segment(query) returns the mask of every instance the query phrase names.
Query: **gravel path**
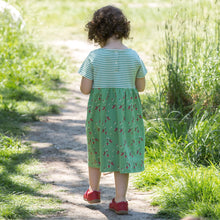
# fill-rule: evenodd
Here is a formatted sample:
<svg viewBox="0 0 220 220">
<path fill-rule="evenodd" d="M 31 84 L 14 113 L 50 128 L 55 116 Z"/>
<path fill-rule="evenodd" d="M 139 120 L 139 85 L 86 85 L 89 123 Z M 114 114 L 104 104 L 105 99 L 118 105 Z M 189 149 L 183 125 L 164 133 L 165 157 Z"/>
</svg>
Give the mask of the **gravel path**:
<svg viewBox="0 0 220 220">
<path fill-rule="evenodd" d="M 30 124 L 30 131 L 27 140 L 31 141 L 33 147 L 37 148 L 40 153 L 39 159 L 40 159 L 43 172 L 39 175 L 39 179 L 45 183 L 49 183 L 53 186 L 44 193 L 50 194 L 62 200 L 60 208 L 65 210 L 52 216 L 39 216 L 33 219 L 87 219 L 91 220 L 96 219 L 127 219 L 125 220 L 134 219 L 139 220 L 143 219 L 147 220 L 154 219 L 157 208 L 150 206 L 152 193 L 137 191 L 132 185 L 132 175 L 127 196 L 129 203 L 129 215 L 125 216 L 119 216 L 108 209 L 108 205 L 114 195 L 114 181 L 113 174 L 102 175 L 100 188 L 101 192 L 101 203 L 95 205 L 91 205 L 84 201 L 82 197 L 83 193 L 87 190 L 88 186 L 87 161 L 87 152 L 85 126 L 86 112 L 86 108 L 88 96 L 82 95 L 79 90 L 80 77 L 77 77 L 73 84 L 69 86 L 69 92 L 64 103 L 64 107 L 59 115 L 52 115 L 40 118 L 40 121 Z M 79 41 L 63 42 L 56 42 L 56 45 L 66 49 L 72 57 L 77 67 L 93 47 Z"/>
</svg>

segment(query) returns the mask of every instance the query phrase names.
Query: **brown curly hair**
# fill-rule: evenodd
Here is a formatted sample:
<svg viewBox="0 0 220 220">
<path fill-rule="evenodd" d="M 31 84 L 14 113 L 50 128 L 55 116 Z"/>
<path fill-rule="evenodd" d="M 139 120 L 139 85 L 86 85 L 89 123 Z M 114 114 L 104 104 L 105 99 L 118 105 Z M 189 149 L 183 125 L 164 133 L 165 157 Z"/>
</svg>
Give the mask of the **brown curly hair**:
<svg viewBox="0 0 220 220">
<path fill-rule="evenodd" d="M 125 39 L 129 38 L 130 30 L 130 23 L 120 9 L 116 7 L 109 5 L 108 5 L 97 10 L 93 15 L 93 17 L 91 21 L 86 24 L 86 29 L 88 32 L 88 39 L 90 40 L 94 40 L 94 42 L 99 44 L 102 48 L 106 43 L 106 42 L 109 38 L 114 36 L 116 39 L 120 39 L 124 38 Z"/>
</svg>

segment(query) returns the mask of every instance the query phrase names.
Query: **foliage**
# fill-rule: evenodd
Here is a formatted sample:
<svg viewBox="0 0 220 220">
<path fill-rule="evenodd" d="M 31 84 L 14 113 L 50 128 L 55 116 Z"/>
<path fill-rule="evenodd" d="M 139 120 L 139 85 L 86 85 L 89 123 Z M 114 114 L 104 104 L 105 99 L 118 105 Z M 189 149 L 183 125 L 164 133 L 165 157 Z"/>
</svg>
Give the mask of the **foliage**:
<svg viewBox="0 0 220 220">
<path fill-rule="evenodd" d="M 220 90 L 219 46 L 220 44 L 219 1 L 204 1 L 182 2 L 178 1 L 170 10 L 169 18 L 165 23 L 164 31 L 165 35 L 161 44 L 160 52 L 155 58 L 155 68 L 158 73 L 159 82 L 155 83 L 155 93 L 148 97 L 142 96 L 143 112 L 145 117 L 146 133 L 146 169 L 137 179 L 136 186 L 147 190 L 152 189 L 160 193 L 153 203 L 155 205 L 160 205 L 160 210 L 159 215 L 170 219 L 174 218 L 177 219 L 189 215 L 204 217 L 208 219 L 220 219 L 219 209 L 220 199 L 219 183 L 220 147 L 220 131 L 219 127 L 220 119 Z"/>
<path fill-rule="evenodd" d="M 161 65 L 165 65 L 167 70 L 163 80 L 167 104 L 171 110 L 178 110 L 188 114 L 195 106 L 199 105 L 208 110 L 213 111 L 220 105 L 220 72 L 219 63 L 220 55 L 219 51 L 220 47 L 220 21 L 218 8 L 220 3 L 216 2 L 208 5 L 198 3 L 193 6 L 197 9 L 192 11 L 187 8 L 176 10 L 175 20 L 171 20 L 174 15 L 171 15 L 171 19 L 166 22 L 165 27 L 165 50 L 163 50 L 165 62 Z M 205 11 L 209 7 L 212 9 L 208 15 L 204 14 L 204 17 L 200 17 L 193 15 L 196 13 Z"/>
<path fill-rule="evenodd" d="M 0 218 L 11 219 L 21 219 L 29 217 L 34 214 L 39 214 L 44 211 L 45 213 L 49 213 L 57 211 L 59 209 L 54 208 L 56 200 L 42 194 L 40 192 L 45 186 L 36 178 L 36 174 L 40 172 L 37 169 L 37 162 L 35 158 L 31 148 L 26 144 L 21 143 L 19 139 L 10 137 L 0 134 L 0 199 Z M 45 208 L 41 207 L 45 206 Z"/>
<path fill-rule="evenodd" d="M 50 0 L 41 1 L 31 0 L 12 0 L 21 8 L 25 10 L 24 18 L 26 18 L 27 28 L 38 27 L 34 32 L 36 37 L 48 41 L 61 39 L 65 40 L 82 38 L 86 39 L 84 27 L 93 11 L 107 4 L 114 4 L 122 8 L 131 22 L 133 40 L 125 41 L 128 46 L 142 52 L 141 56 L 147 65 L 149 72 L 147 79 L 147 96 L 142 95 L 143 110 L 146 121 L 146 169 L 138 178 L 136 186 L 147 190 L 152 189 L 159 193 L 153 204 L 161 206 L 160 214 L 169 219 L 174 217 L 179 218 L 189 214 L 206 217 L 210 219 L 219 219 L 219 145 L 219 99 L 219 41 L 219 1 L 210 1 L 206 0 L 196 1 L 151 1 L 141 0 L 85 1 L 74 1 L 74 10 L 72 10 L 72 0 L 55 0 L 52 5 Z M 0 73 L 7 72 L 0 84 L 0 128 L 17 134 L 22 130 L 16 123 L 22 121 L 37 120 L 38 115 L 57 110 L 57 106 L 51 105 L 51 98 L 56 96 L 55 90 L 59 88 L 63 70 L 63 61 L 57 59 L 38 45 L 33 44 L 33 40 L 25 33 L 18 33 L 11 29 L 0 32 L 1 42 L 0 46 L 7 56 L 1 55 L 1 59 L 12 64 L 13 68 L 6 64 L 4 69 L 0 69 Z M 8 205 L 8 216 L 21 218 L 30 214 L 30 210 L 20 202 Z M 0 207 L 7 205 L 11 198 L 4 194 L 6 203 Z M 14 194 L 10 191 L 9 195 L 13 194 L 14 199 L 20 195 L 20 191 Z M 156 54 L 154 63 L 150 62 L 152 54 Z M 158 82 L 152 81 L 148 78 L 156 79 L 156 73 L 159 80 Z M 7 38 L 4 33 L 11 33 Z M 6 40 L 11 38 L 11 44 Z M 21 199 L 25 200 L 22 193 Z M 25 72 L 17 70 L 17 67 Z M 29 204 L 36 202 L 31 200 Z M 4 140 L 7 146 L 8 141 Z M 56 73 L 52 71 L 56 68 Z M 161 29 L 162 24 L 165 28 Z M 59 32 L 55 31 L 58 27 Z"/>
<path fill-rule="evenodd" d="M 6 13 L 0 15 L 0 48 L 1 52 L 0 57 L 0 218 L 11 219 L 21 219 L 30 217 L 30 216 L 43 213 L 48 214 L 59 211 L 56 206 L 59 201 L 55 198 L 41 194 L 40 192 L 45 186 L 37 179 L 37 175 L 40 171 L 36 169 L 37 162 L 35 158 L 35 154 L 28 144 L 25 144 L 15 136 L 23 134 L 23 127 L 21 122 L 36 120 L 39 115 L 50 113 L 57 113 L 59 110 L 57 104 L 52 102 L 52 98 L 55 99 L 55 96 L 61 97 L 61 84 L 66 67 L 65 63 L 62 59 L 58 60 L 51 52 L 38 45 L 30 35 L 11 22 L 10 15 Z"/>
<path fill-rule="evenodd" d="M 1 41 L 0 48 L 1 51 L 0 58 L 0 121 L 1 119 L 0 128 L 4 131 L 8 131 L 15 132 L 13 122 L 36 120 L 38 115 L 44 114 L 50 112 L 56 113 L 58 108 L 52 103 L 48 101 L 53 97 L 53 98 L 62 90 L 59 88 L 66 68 L 65 61 L 61 59 L 59 60 L 50 52 L 36 44 L 29 34 L 26 33 L 17 28 L 11 26 L 6 22 L 11 22 L 5 18 L 9 15 L 2 15 L 0 17 L 5 19 L 0 19 L 0 37 Z"/>
<path fill-rule="evenodd" d="M 194 116 L 193 120 L 184 115 L 181 119 L 178 112 L 171 112 L 166 118 L 162 118 L 155 120 L 149 120 L 145 123 L 147 128 L 146 133 L 146 149 L 153 148 L 151 149 L 156 149 L 161 152 L 163 152 L 162 156 L 165 159 L 171 155 L 178 161 L 184 161 L 187 163 L 192 163 L 195 165 L 208 165 L 211 163 L 218 165 L 220 160 L 220 153 L 219 149 L 220 143 L 220 133 L 219 126 L 220 116 L 219 112 L 211 116 L 210 117 L 208 111 L 201 116 L 199 110 Z"/>
</svg>

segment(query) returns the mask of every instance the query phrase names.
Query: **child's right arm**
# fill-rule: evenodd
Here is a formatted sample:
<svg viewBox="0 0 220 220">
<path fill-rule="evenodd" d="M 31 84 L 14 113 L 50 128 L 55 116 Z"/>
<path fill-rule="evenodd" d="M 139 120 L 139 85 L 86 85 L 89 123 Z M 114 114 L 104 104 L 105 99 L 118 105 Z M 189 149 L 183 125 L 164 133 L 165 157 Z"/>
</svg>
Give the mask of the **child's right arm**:
<svg viewBox="0 0 220 220">
<path fill-rule="evenodd" d="M 87 78 L 83 77 L 82 76 L 81 82 L 80 89 L 82 93 L 86 95 L 90 94 L 92 87 L 93 81 Z"/>
<path fill-rule="evenodd" d="M 137 89 L 139 92 L 143 92 L 145 88 L 145 77 L 141 78 L 136 78 L 135 85 Z"/>
</svg>

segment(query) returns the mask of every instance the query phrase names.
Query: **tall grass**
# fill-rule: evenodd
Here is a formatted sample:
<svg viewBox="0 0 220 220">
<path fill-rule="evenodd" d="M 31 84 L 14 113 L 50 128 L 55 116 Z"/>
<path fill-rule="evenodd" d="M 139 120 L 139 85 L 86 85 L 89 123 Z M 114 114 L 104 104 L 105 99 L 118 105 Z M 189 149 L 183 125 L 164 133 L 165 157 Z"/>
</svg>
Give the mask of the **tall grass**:
<svg viewBox="0 0 220 220">
<path fill-rule="evenodd" d="M 159 54 L 155 58 L 159 81 L 155 90 L 155 95 L 148 97 L 142 97 L 144 110 L 146 130 L 146 169 L 137 182 L 137 186 L 148 189 L 154 189 L 158 192 L 161 192 L 159 198 L 155 199 L 154 204 L 160 205 L 161 208 L 159 214 L 171 219 L 178 219 L 187 215 L 193 215 L 207 218 L 208 219 L 220 219 L 220 214 L 219 210 L 220 204 L 219 172 L 220 158 L 220 98 L 220 72 L 219 65 L 220 55 L 219 51 L 220 39 L 219 1 L 204 1 L 180 1 L 173 3 L 169 17 L 166 21 L 163 30 L 164 36 Z"/>
<path fill-rule="evenodd" d="M 195 14 L 199 12 L 188 9 L 188 12 L 184 9 L 177 11 L 175 15 L 172 15 L 175 21 L 169 20 L 166 22 L 165 29 L 165 60 L 167 68 L 167 77 L 164 81 L 164 85 L 166 93 L 168 106 L 172 109 L 189 112 L 193 109 L 195 105 L 203 106 L 206 109 L 214 111 L 219 106 L 220 102 L 219 96 L 220 92 L 220 79 L 219 62 L 220 30 L 219 3 L 217 2 L 207 5 L 200 3 L 195 3 L 194 7 L 202 13 L 209 7 L 212 9 L 212 13 L 197 17 Z"/>
<path fill-rule="evenodd" d="M 167 159 L 172 155 L 178 161 L 183 161 L 186 163 L 192 163 L 196 165 L 208 165 L 212 163 L 219 166 L 220 157 L 220 153 L 219 149 L 220 143 L 220 133 L 219 126 L 220 116 L 219 112 L 211 116 L 210 117 L 207 111 L 200 117 L 200 111 L 194 115 L 194 118 L 188 118 L 185 116 L 180 119 L 179 112 L 174 112 L 170 113 L 167 118 L 162 118 L 155 120 L 150 120 L 146 121 L 146 143 L 147 149 L 153 149 L 161 152 L 161 155 L 157 155 L 156 157 Z"/>
<path fill-rule="evenodd" d="M 175 15 L 171 14 L 171 18 L 165 25 L 165 34 L 163 47 L 161 47 L 161 56 L 156 61 L 159 63 L 160 87 L 157 91 L 160 104 L 157 104 L 157 115 L 153 114 L 157 118 L 156 123 L 159 127 L 152 125 L 148 120 L 148 126 L 152 129 L 148 129 L 147 136 L 147 146 L 153 145 L 152 139 L 156 138 L 160 142 L 159 147 L 169 149 L 182 158 L 190 161 L 197 165 L 201 164 L 206 165 L 213 163 L 218 164 L 220 157 L 220 131 L 218 125 L 220 121 L 219 114 L 220 98 L 219 100 L 220 77 L 219 62 L 220 28 L 217 11 L 215 11 L 218 6 L 218 2 L 210 4 L 204 1 L 202 5 L 198 3 L 194 4 L 193 16 L 191 9 L 187 8 L 175 10 Z M 211 7 L 211 15 L 207 14 L 197 18 L 193 17 L 195 13 L 199 14 L 209 9 L 206 7 Z M 144 109 L 145 118 L 149 120 L 149 115 L 146 114 Z M 175 21 L 171 20 L 175 17 Z"/>
</svg>

